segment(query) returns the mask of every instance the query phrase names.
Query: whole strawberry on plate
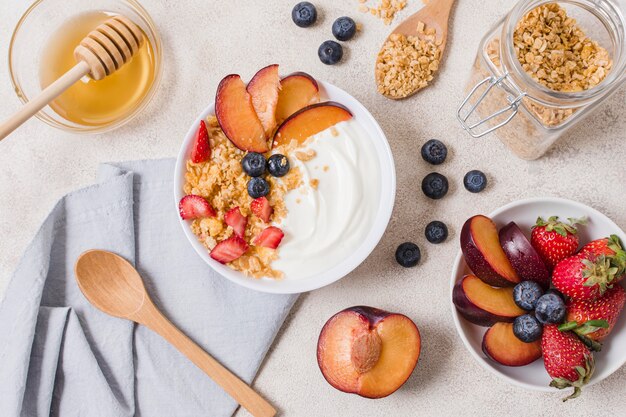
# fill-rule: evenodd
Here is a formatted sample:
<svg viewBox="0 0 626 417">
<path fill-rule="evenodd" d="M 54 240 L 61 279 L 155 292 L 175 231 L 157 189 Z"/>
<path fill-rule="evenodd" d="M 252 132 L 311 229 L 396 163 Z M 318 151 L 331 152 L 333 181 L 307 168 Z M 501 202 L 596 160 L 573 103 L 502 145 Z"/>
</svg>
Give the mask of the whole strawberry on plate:
<svg viewBox="0 0 626 417">
<path fill-rule="evenodd" d="M 552 285 L 562 293 L 571 298 L 577 300 L 594 300 L 602 296 L 616 281 L 619 269 L 612 264 L 611 259 L 613 258 L 602 255 L 598 257 L 589 259 L 581 255 L 576 255 L 560 261 L 553 270 L 552 279 Z"/>
<path fill-rule="evenodd" d="M 579 254 L 588 258 L 594 257 L 598 257 L 602 255 L 612 257 L 613 264 L 623 272 L 617 276 L 616 279 L 618 281 L 622 280 L 626 275 L 626 253 L 617 235 L 612 235 L 608 237 L 591 241 L 582 248 Z"/>
<path fill-rule="evenodd" d="M 558 216 L 552 216 L 546 221 L 540 216 L 532 228 L 531 239 L 531 243 L 550 271 L 561 261 L 575 254 L 578 248 L 579 244 L 578 232 L 576 226 L 577 224 L 582 225 L 586 225 L 586 219 L 568 219 L 569 223 L 564 223 L 559 221 Z"/>
</svg>

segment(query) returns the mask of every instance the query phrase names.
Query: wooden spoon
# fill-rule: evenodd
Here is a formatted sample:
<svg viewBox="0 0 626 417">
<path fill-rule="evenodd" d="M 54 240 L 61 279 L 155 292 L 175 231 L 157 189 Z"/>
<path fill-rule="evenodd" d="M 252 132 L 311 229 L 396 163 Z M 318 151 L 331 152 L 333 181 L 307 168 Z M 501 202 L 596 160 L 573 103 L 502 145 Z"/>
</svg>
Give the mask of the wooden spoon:
<svg viewBox="0 0 626 417">
<path fill-rule="evenodd" d="M 100 80 L 111 74 L 130 61 L 133 55 L 137 53 L 144 41 L 144 35 L 141 29 L 126 17 L 117 14 L 103 23 L 88 34 L 74 50 L 74 54 L 77 64 L 26 104 L 16 113 L 0 125 L 0 141 L 14 130 L 87 74 L 94 80 Z"/>
<path fill-rule="evenodd" d="M 392 35 L 396 34 L 417 37 L 421 39 L 425 39 L 425 34 L 418 30 L 418 24 L 423 23 L 425 28 L 431 28 L 435 30 L 435 42 L 438 46 L 441 52 L 442 58 L 446 45 L 450 12 L 454 4 L 455 0 L 429 0 L 429 2 L 417 12 L 407 18 L 394 29 L 383 43 L 387 43 Z M 401 96 L 393 96 L 385 94 L 385 97 L 392 99 L 400 99 L 408 97 L 420 90 L 417 88 Z"/>
<path fill-rule="evenodd" d="M 172 324 L 158 309 L 148 295 L 141 277 L 131 264 L 121 257 L 113 253 L 100 250 L 92 250 L 81 254 L 75 265 L 75 272 L 78 285 L 85 297 L 96 307 L 109 315 L 130 320 L 146 326 L 163 337 L 209 376 L 242 406 L 254 416 L 263 417 L 273 417 L 277 410 L 244 382 L 219 363 Z"/>
</svg>

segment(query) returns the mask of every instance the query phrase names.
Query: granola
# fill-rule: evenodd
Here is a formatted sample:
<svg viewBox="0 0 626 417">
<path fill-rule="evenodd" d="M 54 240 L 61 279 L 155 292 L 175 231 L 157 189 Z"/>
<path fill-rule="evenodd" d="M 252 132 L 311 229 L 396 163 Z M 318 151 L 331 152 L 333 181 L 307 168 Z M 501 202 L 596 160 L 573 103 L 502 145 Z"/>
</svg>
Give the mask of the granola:
<svg viewBox="0 0 626 417">
<path fill-rule="evenodd" d="M 387 25 L 391 24 L 396 14 L 397 13 L 405 8 L 407 4 L 407 0 L 382 0 L 371 6 L 367 6 L 367 0 L 359 0 L 359 11 L 370 14 L 383 20 L 384 24 Z"/>
</svg>

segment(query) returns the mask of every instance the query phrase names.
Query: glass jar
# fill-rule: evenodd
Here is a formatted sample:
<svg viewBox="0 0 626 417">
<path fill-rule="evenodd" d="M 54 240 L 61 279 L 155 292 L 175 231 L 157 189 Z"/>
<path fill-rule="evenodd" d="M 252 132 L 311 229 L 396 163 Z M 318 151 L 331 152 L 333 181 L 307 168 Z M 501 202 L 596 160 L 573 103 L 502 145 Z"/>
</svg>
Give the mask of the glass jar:
<svg viewBox="0 0 626 417">
<path fill-rule="evenodd" d="M 621 8 L 610 0 L 522 0 L 482 39 L 467 87 L 468 95 L 459 108 L 457 116 L 464 129 L 477 138 L 492 132 L 516 155 L 523 159 L 532 160 L 541 157 L 557 140 L 594 110 L 626 81 L 626 23 Z M 537 81 L 524 70 L 517 56 L 514 37 L 517 24 L 532 10 L 549 3 L 556 3 L 565 10 L 568 16 L 574 19 L 590 40 L 595 41 L 608 52 L 613 64 L 604 79 L 591 88 L 580 91 L 556 91 Z"/>
</svg>

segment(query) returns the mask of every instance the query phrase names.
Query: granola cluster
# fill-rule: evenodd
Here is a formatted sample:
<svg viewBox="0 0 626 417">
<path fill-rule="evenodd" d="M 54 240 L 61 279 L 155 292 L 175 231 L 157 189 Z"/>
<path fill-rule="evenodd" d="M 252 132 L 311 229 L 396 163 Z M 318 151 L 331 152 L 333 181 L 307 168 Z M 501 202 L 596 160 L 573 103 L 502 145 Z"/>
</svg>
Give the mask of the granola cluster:
<svg viewBox="0 0 626 417">
<path fill-rule="evenodd" d="M 389 25 L 393 20 L 396 13 L 404 9 L 407 4 L 407 0 L 380 0 L 375 5 L 367 6 L 367 0 L 359 0 L 359 11 L 370 14 L 383 20 L 385 25 Z"/>
</svg>

